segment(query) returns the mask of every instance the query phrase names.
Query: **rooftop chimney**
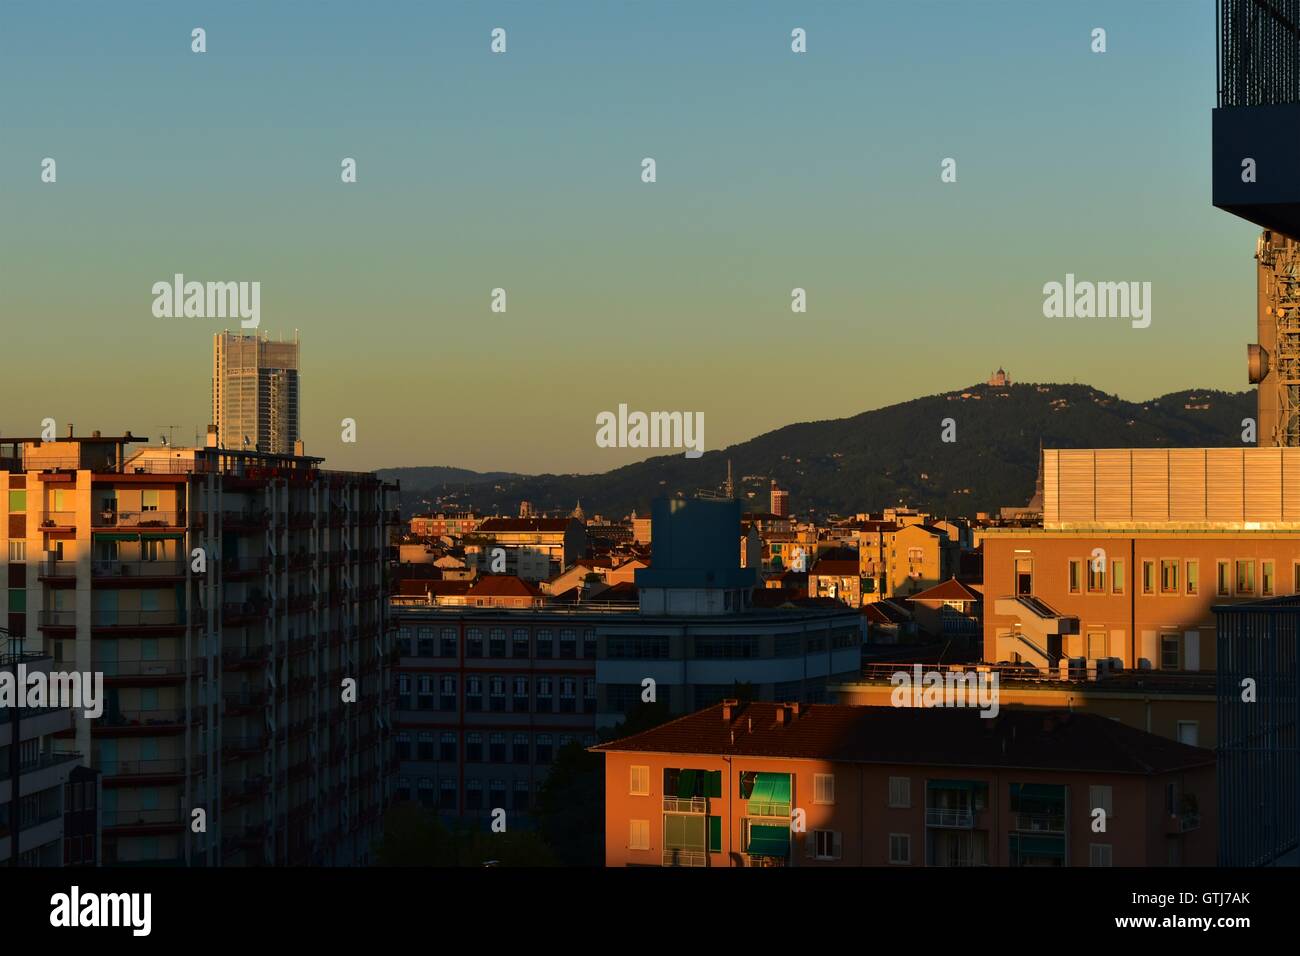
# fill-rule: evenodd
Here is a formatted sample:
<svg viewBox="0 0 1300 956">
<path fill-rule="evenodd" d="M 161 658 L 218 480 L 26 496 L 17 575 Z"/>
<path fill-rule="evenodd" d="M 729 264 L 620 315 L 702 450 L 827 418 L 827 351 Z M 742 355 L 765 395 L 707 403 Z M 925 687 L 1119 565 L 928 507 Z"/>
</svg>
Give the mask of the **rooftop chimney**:
<svg viewBox="0 0 1300 956">
<path fill-rule="evenodd" d="M 205 441 L 205 447 L 209 448 L 213 448 L 217 447 L 218 440 L 217 435 L 217 426 L 213 424 L 208 424 Z"/>
<path fill-rule="evenodd" d="M 722 702 L 722 719 L 728 723 L 733 719 L 738 703 L 737 699 L 724 699 Z"/>
<path fill-rule="evenodd" d="M 70 422 L 67 427 L 67 438 L 71 440 L 74 436 L 74 425 Z"/>
<path fill-rule="evenodd" d="M 778 705 L 776 712 L 776 719 L 778 726 L 785 726 L 789 721 L 789 711 L 787 707 L 783 705 Z"/>
</svg>

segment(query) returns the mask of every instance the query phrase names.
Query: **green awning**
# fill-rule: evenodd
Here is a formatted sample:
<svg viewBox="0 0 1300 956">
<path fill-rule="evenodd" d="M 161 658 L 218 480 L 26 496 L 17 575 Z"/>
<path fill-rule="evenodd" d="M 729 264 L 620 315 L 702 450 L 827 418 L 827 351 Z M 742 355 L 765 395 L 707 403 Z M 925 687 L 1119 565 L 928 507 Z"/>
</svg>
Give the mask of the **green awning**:
<svg viewBox="0 0 1300 956">
<path fill-rule="evenodd" d="M 790 831 L 787 827 L 766 825 L 751 825 L 750 830 L 750 837 L 748 851 L 749 855 L 785 857 L 789 856 Z"/>
<path fill-rule="evenodd" d="M 774 802 L 772 798 L 773 780 L 771 774 L 760 773 L 756 775 L 749 799 L 752 803 L 769 803 Z"/>
<path fill-rule="evenodd" d="M 781 804 L 789 804 L 791 800 L 791 782 L 789 774 L 759 773 L 756 785 L 756 792 L 759 785 L 766 780 L 771 790 L 766 802 Z"/>
<path fill-rule="evenodd" d="M 708 819 L 708 847 L 711 852 L 721 852 L 721 817 L 717 816 L 710 816 Z"/>
<path fill-rule="evenodd" d="M 714 771 L 712 772 L 705 772 L 705 789 L 704 796 L 712 798 L 721 798 L 722 794 L 722 775 L 721 771 Z"/>
<path fill-rule="evenodd" d="M 1063 797 L 1064 790 L 1063 785 L 1051 784 L 1022 784 L 1013 786 L 1013 793 L 1017 792 L 1022 799 L 1058 800 Z"/>
<path fill-rule="evenodd" d="M 94 533 L 92 538 L 96 541 L 137 541 L 141 538 L 139 533 Z"/>
<path fill-rule="evenodd" d="M 983 784 L 978 784 L 974 781 L 964 780 L 932 780 L 927 783 L 928 789 L 949 790 L 957 790 L 970 791 Z"/>
<path fill-rule="evenodd" d="M 1064 858 L 1065 852 L 1064 839 L 1058 837 L 1032 836 L 1023 835 L 1011 837 L 1018 842 L 1018 848 L 1020 856 L 1053 857 L 1059 857 Z"/>
<path fill-rule="evenodd" d="M 696 796 L 696 777 L 697 771 L 693 770 L 681 770 L 679 774 L 677 790 L 676 796 L 680 798 L 689 798 Z"/>
</svg>

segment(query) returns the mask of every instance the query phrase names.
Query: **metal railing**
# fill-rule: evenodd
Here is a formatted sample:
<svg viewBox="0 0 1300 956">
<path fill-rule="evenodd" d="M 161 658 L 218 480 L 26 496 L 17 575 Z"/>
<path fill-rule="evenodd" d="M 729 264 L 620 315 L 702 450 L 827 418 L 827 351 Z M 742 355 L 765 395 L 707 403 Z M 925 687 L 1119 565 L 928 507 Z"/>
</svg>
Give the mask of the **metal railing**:
<svg viewBox="0 0 1300 956">
<path fill-rule="evenodd" d="M 974 814 L 972 810 L 966 809 L 926 808 L 926 825 L 932 827 L 970 829 L 974 824 Z"/>
<path fill-rule="evenodd" d="M 92 512 L 92 526 L 98 528 L 136 528 L 183 527 L 186 523 L 185 511 L 165 511 L 155 510 L 121 511 L 113 509 Z"/>
<path fill-rule="evenodd" d="M 1219 0 L 1217 23 L 1217 46 L 1218 106 L 1223 107 L 1270 105 L 1300 102 L 1300 0 Z"/>
<path fill-rule="evenodd" d="M 165 559 L 163 560 L 96 560 L 92 562 L 92 576 L 100 578 L 130 578 L 173 577 L 184 576 L 186 572 L 186 564 L 178 559 Z"/>
<path fill-rule="evenodd" d="M 707 812 L 707 799 L 699 797 L 682 798 L 665 796 L 663 800 L 663 811 L 668 812 L 695 813 L 702 814 Z"/>
<path fill-rule="evenodd" d="M 662 855 L 663 866 L 686 867 L 703 867 L 707 865 L 707 852 L 702 850 L 669 848 L 665 848 Z"/>
<path fill-rule="evenodd" d="M 75 527 L 76 523 L 76 511 L 45 511 L 40 513 L 40 523 L 42 527 Z"/>
<path fill-rule="evenodd" d="M 152 659 L 104 661 L 96 661 L 92 663 L 93 669 L 102 672 L 105 677 L 156 677 L 183 676 L 189 673 L 200 673 L 205 666 L 203 658 L 197 657 L 187 666 L 185 659 Z"/>
<path fill-rule="evenodd" d="M 180 808 L 171 809 L 144 809 L 109 811 L 101 809 L 102 819 L 103 828 L 130 826 L 170 824 L 182 824 L 182 818 Z"/>
<path fill-rule="evenodd" d="M 100 769 L 105 776 L 140 776 L 180 774 L 184 772 L 185 760 L 181 757 L 159 759 L 100 761 Z"/>
<path fill-rule="evenodd" d="M 1012 830 L 1024 832 L 1065 833 L 1065 814 L 1043 813 L 1012 813 Z"/>
</svg>

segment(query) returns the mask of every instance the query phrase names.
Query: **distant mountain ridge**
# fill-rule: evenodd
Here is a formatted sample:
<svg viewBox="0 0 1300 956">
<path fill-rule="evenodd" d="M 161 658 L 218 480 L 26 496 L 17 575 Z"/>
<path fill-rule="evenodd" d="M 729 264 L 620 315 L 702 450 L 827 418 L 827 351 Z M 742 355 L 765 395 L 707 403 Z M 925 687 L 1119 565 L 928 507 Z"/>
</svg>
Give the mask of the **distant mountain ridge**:
<svg viewBox="0 0 1300 956">
<path fill-rule="evenodd" d="M 789 491 L 792 512 L 849 515 L 904 503 L 937 515 L 958 516 L 1026 503 L 1033 493 L 1041 448 L 1241 446 L 1242 420 L 1255 415 L 1255 393 L 1192 389 L 1172 393 L 1144 402 L 1128 402 L 1085 385 L 1019 384 L 1005 387 L 982 385 L 920 398 L 840 419 L 792 424 L 693 460 L 678 454 L 660 456 L 595 475 L 523 475 L 497 472 L 484 474 L 451 467 L 382 469 L 380 475 L 401 481 L 403 511 L 466 510 L 514 515 L 523 499 L 539 510 L 572 509 L 579 500 L 585 513 L 621 517 L 633 510 L 647 514 L 653 497 L 722 487 L 730 459 L 738 493 L 748 510 L 767 511 L 770 479 Z M 953 442 L 942 440 L 946 419 L 952 419 Z"/>
</svg>

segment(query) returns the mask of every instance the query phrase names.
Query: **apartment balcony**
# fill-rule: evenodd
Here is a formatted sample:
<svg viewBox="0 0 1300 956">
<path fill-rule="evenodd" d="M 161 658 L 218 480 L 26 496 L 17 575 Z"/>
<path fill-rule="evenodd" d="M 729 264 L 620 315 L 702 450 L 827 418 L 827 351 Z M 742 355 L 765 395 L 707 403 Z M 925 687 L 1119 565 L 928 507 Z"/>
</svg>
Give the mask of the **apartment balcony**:
<svg viewBox="0 0 1300 956">
<path fill-rule="evenodd" d="M 926 807 L 926 827 L 948 829 L 974 829 L 976 814 L 972 809 L 956 809 Z"/>
<path fill-rule="evenodd" d="M 315 524 L 315 516 L 311 511 L 305 512 L 291 512 L 288 518 L 288 525 L 290 529 L 300 530 L 309 529 Z"/>
<path fill-rule="evenodd" d="M 259 598 L 252 600 L 240 602 L 227 602 L 222 604 L 222 622 L 224 626 L 239 626 L 256 623 L 268 616 L 271 609 L 271 604 L 269 600 Z"/>
<path fill-rule="evenodd" d="M 149 631 L 184 630 L 187 622 L 186 612 L 182 607 L 162 610 L 142 610 L 92 611 L 91 618 L 92 632 L 112 634 L 127 631 Z M 73 612 L 49 612 L 63 614 Z"/>
<path fill-rule="evenodd" d="M 259 647 L 244 649 L 233 648 L 222 650 L 222 664 L 223 670 L 231 671 L 260 669 L 264 667 L 269 657 L 269 647 L 264 645 Z"/>
<path fill-rule="evenodd" d="M 186 527 L 186 511 L 162 511 L 156 510 L 120 511 L 114 509 L 92 512 L 92 528 L 140 529 L 180 529 Z"/>
<path fill-rule="evenodd" d="M 314 596 L 303 594 L 289 596 L 289 604 L 290 612 L 302 612 L 312 610 L 315 602 Z"/>
<path fill-rule="evenodd" d="M 111 560 L 94 560 L 91 566 L 93 580 L 98 583 L 112 582 L 113 586 L 117 586 L 126 581 L 157 582 L 183 580 L 186 575 L 186 563 L 178 559 L 169 560 L 139 560 L 133 561 Z"/>
<path fill-rule="evenodd" d="M 246 578 L 264 574 L 270 569 L 270 560 L 264 556 L 236 556 L 222 558 L 221 569 L 223 577 L 231 579 Z"/>
<path fill-rule="evenodd" d="M 183 779 L 185 775 L 185 761 L 182 757 L 129 760 L 102 761 L 97 768 L 103 773 L 105 786 L 125 785 L 130 786 L 142 786 L 154 783 L 166 783 Z M 194 762 L 191 773 L 198 774 L 202 772 L 202 759 L 200 755 Z"/>
<path fill-rule="evenodd" d="M 144 809 L 109 811 L 101 809 L 101 815 L 104 834 L 117 836 L 139 834 L 143 835 L 164 832 L 183 827 L 186 821 L 179 807 L 168 809 Z"/>
<path fill-rule="evenodd" d="M 663 811 L 667 812 L 701 814 L 707 813 L 708 803 L 706 798 L 696 797 L 687 798 L 673 797 L 663 797 Z"/>
<path fill-rule="evenodd" d="M 61 561 L 51 559 L 37 562 L 37 574 L 39 580 L 46 581 L 75 580 L 77 573 L 77 562 L 65 560 Z"/>
<path fill-rule="evenodd" d="M 1165 818 L 1165 835 L 1177 835 L 1200 829 L 1200 814 L 1195 812 L 1183 812 L 1175 814 L 1167 814 Z"/>
<path fill-rule="evenodd" d="M 150 736 L 160 733 L 176 733 L 184 731 L 188 724 L 202 722 L 205 715 L 202 707 L 196 707 L 189 710 L 182 708 L 158 708 L 146 710 L 132 710 L 118 709 L 106 712 L 90 725 L 94 736 Z"/>
<path fill-rule="evenodd" d="M 269 736 L 265 732 L 247 736 L 238 736 L 222 735 L 222 758 L 224 762 L 260 755 L 266 751 L 270 741 Z"/>
<path fill-rule="evenodd" d="M 260 848 L 265 840 L 267 829 L 267 824 L 264 822 L 245 825 L 239 835 L 239 845 L 247 849 Z"/>
<path fill-rule="evenodd" d="M 76 513 L 72 511 L 42 511 L 40 515 L 40 526 L 42 530 L 73 530 L 76 526 Z"/>
<path fill-rule="evenodd" d="M 103 672 L 107 686 L 151 686 L 183 683 L 190 676 L 204 676 L 206 672 L 206 658 L 196 657 L 188 661 L 181 659 L 167 659 L 96 661 L 92 664 L 94 669 Z"/>
<path fill-rule="evenodd" d="M 76 612 L 72 610 L 43 610 L 39 612 L 38 627 L 43 630 L 75 630 L 77 624 L 76 619 Z"/>
<path fill-rule="evenodd" d="M 268 698 L 268 690 L 263 689 L 259 690 L 243 690 L 238 692 L 222 694 L 225 707 L 225 716 L 230 717 L 252 714 L 262 710 L 265 706 Z"/>
<path fill-rule="evenodd" d="M 1065 834 L 1066 819 L 1064 814 L 1049 813 L 1013 813 L 1011 828 L 1015 832 L 1031 833 Z"/>
<path fill-rule="evenodd" d="M 662 852 L 662 865 L 666 867 L 707 867 L 707 852 L 702 850 L 667 848 Z"/>
<path fill-rule="evenodd" d="M 266 530 L 270 525 L 270 512 L 264 509 L 259 510 L 235 511 L 226 511 L 222 513 L 222 519 L 223 529 L 227 531 L 253 531 Z"/>
<path fill-rule="evenodd" d="M 223 809 L 228 810 L 251 802 L 265 793 L 270 783 L 270 778 L 264 775 L 256 775 L 239 781 L 227 782 L 222 788 L 222 797 Z"/>
</svg>

